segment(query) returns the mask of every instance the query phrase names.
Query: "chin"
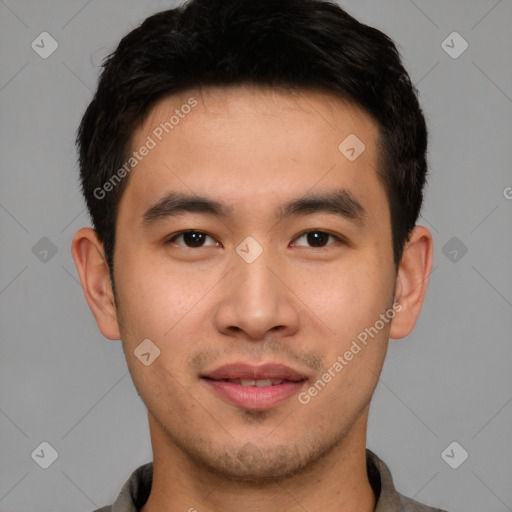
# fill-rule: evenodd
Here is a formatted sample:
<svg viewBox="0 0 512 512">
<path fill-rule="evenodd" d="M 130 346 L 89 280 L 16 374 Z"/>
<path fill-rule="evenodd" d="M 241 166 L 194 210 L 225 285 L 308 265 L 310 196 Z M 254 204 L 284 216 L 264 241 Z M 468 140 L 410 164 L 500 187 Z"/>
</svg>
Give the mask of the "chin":
<svg viewBox="0 0 512 512">
<path fill-rule="evenodd" d="M 267 447 L 248 442 L 238 449 L 225 447 L 222 451 L 210 449 L 201 453 L 188 453 L 200 466 L 221 478 L 254 486 L 267 486 L 311 470 L 313 465 L 318 462 L 331 450 L 330 446 L 319 445 L 312 447 L 309 443 L 302 448 L 295 445 L 282 445 Z"/>
</svg>

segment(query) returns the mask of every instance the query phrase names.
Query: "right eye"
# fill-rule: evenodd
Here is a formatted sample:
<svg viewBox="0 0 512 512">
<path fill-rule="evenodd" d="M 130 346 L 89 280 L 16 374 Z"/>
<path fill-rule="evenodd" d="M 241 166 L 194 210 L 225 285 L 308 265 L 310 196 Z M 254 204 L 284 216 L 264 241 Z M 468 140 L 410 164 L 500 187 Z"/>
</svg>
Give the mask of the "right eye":
<svg viewBox="0 0 512 512">
<path fill-rule="evenodd" d="M 211 240 L 215 240 L 211 236 L 203 232 L 194 230 L 187 230 L 174 234 L 171 238 L 167 240 L 167 243 L 177 243 L 177 245 L 183 246 L 189 248 L 199 248 L 204 246 L 205 239 L 210 238 Z M 183 240 L 183 244 L 175 242 L 180 238 Z M 209 245 L 220 245 L 216 242 Z"/>
</svg>

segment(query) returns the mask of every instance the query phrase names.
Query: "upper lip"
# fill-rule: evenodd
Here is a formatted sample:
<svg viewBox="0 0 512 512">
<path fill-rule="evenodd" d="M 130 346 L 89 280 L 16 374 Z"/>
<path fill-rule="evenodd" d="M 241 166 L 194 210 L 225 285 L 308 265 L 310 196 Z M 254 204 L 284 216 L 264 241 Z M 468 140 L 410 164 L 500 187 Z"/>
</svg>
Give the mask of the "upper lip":
<svg viewBox="0 0 512 512">
<path fill-rule="evenodd" d="M 306 379 L 306 376 L 295 370 L 285 365 L 281 364 L 268 363 L 257 365 L 251 365 L 244 363 L 235 363 L 225 365 L 206 373 L 200 376 L 216 380 L 229 379 L 254 379 L 252 380 L 265 379 L 299 381 Z"/>
</svg>

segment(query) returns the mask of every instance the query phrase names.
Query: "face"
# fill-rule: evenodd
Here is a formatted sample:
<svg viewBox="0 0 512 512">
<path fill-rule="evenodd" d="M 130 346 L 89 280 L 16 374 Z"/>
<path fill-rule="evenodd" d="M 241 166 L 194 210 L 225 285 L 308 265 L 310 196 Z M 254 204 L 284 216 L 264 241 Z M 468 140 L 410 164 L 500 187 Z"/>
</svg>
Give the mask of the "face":
<svg viewBox="0 0 512 512">
<path fill-rule="evenodd" d="M 119 206 L 114 254 L 117 316 L 122 342 L 133 381 L 148 410 L 153 438 L 219 474 L 256 480 L 291 475 L 344 445 L 351 436 L 364 436 L 366 412 L 383 363 L 392 322 L 396 274 L 393 262 L 390 216 L 386 193 L 377 176 L 377 125 L 362 111 L 339 99 L 316 92 L 291 93 L 237 87 L 187 93 L 162 100 L 135 134 L 131 148 L 151 147 L 132 170 Z M 145 353 L 146 365 L 133 352 Z"/>
</svg>

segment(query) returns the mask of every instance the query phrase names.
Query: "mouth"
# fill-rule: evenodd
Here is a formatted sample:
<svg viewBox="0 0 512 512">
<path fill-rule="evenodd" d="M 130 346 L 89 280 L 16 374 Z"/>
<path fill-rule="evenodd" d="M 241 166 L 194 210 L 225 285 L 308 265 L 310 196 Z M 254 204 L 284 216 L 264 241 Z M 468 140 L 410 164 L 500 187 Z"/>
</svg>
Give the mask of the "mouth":
<svg viewBox="0 0 512 512">
<path fill-rule="evenodd" d="M 220 398 L 224 401 L 239 408 L 250 410 L 267 410 L 277 405 L 300 391 L 304 386 L 307 380 L 305 375 L 284 365 L 278 364 L 266 364 L 253 366 L 241 363 L 223 366 L 200 376 L 206 385 Z"/>
<path fill-rule="evenodd" d="M 243 387 L 250 387 L 254 386 L 259 387 L 266 387 L 278 385 L 284 382 L 287 379 L 281 379 L 277 380 L 273 379 L 243 379 L 218 379 L 225 382 L 229 382 L 235 384 L 241 385 Z"/>
</svg>

